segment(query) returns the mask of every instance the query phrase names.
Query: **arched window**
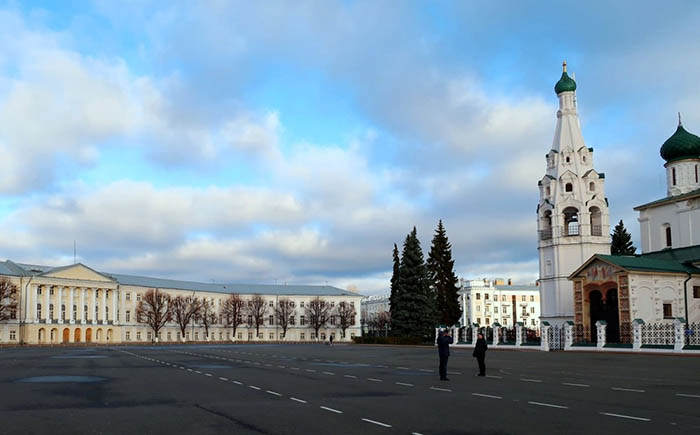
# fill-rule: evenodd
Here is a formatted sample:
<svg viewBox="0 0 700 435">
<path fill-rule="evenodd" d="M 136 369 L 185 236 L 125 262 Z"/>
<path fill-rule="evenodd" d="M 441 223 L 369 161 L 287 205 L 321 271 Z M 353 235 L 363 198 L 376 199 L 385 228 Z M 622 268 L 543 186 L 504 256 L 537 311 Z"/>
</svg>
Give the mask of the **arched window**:
<svg viewBox="0 0 700 435">
<path fill-rule="evenodd" d="M 540 228 L 540 240 L 547 240 L 552 238 L 552 214 L 551 210 L 546 210 L 543 214 L 541 221 Z"/>
<path fill-rule="evenodd" d="M 573 191 L 573 187 L 572 183 L 566 183 L 565 187 L 565 191 L 567 192 L 571 192 Z"/>
<path fill-rule="evenodd" d="M 570 157 L 567 156 L 565 160 L 567 162 L 565 163 L 570 163 Z"/>
<path fill-rule="evenodd" d="M 551 194 L 551 190 L 550 186 L 547 186 L 546 189 L 546 195 L 548 198 Z"/>
<path fill-rule="evenodd" d="M 595 184 L 592 180 L 589 184 L 589 191 L 593 192 L 594 190 L 595 192 Z"/>
<path fill-rule="evenodd" d="M 582 156 L 582 160 L 585 164 L 586 160 L 586 156 Z"/>
<path fill-rule="evenodd" d="M 574 207 L 568 207 L 563 210 L 564 218 L 564 236 L 575 236 L 580 234 L 579 229 L 579 225 L 578 210 Z"/>
<path fill-rule="evenodd" d="M 666 224 L 664 226 L 664 230 L 666 245 L 666 247 L 672 247 L 672 234 L 670 225 Z"/>
<path fill-rule="evenodd" d="M 599 208 L 594 206 L 589 209 L 590 217 L 591 235 L 596 236 L 602 236 L 602 216 L 601 212 Z"/>
<path fill-rule="evenodd" d="M 674 168 L 672 168 L 672 184 L 674 187 L 677 183 L 676 178 L 676 169 Z"/>
</svg>

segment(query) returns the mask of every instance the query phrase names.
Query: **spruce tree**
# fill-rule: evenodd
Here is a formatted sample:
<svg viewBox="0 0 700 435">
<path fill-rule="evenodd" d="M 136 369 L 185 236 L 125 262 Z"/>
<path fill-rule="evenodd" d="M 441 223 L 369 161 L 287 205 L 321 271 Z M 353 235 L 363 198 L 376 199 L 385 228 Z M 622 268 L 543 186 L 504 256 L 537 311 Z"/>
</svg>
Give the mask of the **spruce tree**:
<svg viewBox="0 0 700 435">
<path fill-rule="evenodd" d="M 426 267 L 415 227 L 405 239 L 399 271 L 399 294 L 398 303 L 399 309 L 395 313 L 396 318 L 392 318 L 392 324 L 397 335 L 408 336 L 418 336 L 426 339 L 432 337 L 435 325 L 434 311 L 430 294 L 429 281 Z"/>
<path fill-rule="evenodd" d="M 396 244 L 394 244 L 393 255 L 393 271 L 391 279 L 390 306 L 390 312 L 391 318 L 394 318 L 395 313 L 399 311 L 399 299 L 400 287 L 399 283 L 400 271 L 400 261 L 398 248 Z"/>
<path fill-rule="evenodd" d="M 440 220 L 432 241 L 431 249 L 427 263 L 437 317 L 438 323 L 453 327 L 460 319 L 461 315 L 461 310 L 459 305 L 458 286 L 458 279 L 454 272 L 454 260 L 452 259 L 451 246 L 447 237 L 445 229 L 441 220 Z"/>
<path fill-rule="evenodd" d="M 634 246 L 629 233 L 626 229 L 622 220 L 620 220 L 618 224 L 615 226 L 614 231 L 611 235 L 611 255 L 634 255 L 636 252 L 636 247 Z"/>
</svg>

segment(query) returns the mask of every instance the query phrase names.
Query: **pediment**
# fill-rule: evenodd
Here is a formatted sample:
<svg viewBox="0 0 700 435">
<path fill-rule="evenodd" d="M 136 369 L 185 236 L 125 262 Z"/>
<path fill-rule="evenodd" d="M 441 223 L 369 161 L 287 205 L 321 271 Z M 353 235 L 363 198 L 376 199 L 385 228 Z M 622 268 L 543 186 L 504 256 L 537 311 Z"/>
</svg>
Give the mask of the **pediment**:
<svg viewBox="0 0 700 435">
<path fill-rule="evenodd" d="M 113 279 L 94 270 L 80 263 L 73 265 L 55 268 L 40 275 L 46 277 L 68 279 L 92 281 L 110 282 L 114 282 Z"/>
<path fill-rule="evenodd" d="M 571 277 L 585 278 L 587 283 L 598 282 L 616 281 L 616 274 L 624 270 L 612 264 L 593 257 L 592 260 L 581 266 Z"/>
<path fill-rule="evenodd" d="M 573 172 L 571 170 L 567 170 L 558 178 L 561 180 L 572 180 L 577 178 L 577 175 Z"/>
<path fill-rule="evenodd" d="M 598 179 L 599 178 L 599 174 L 593 169 L 589 169 L 583 176 L 583 178 L 589 179 L 588 178 L 594 179 Z"/>
</svg>

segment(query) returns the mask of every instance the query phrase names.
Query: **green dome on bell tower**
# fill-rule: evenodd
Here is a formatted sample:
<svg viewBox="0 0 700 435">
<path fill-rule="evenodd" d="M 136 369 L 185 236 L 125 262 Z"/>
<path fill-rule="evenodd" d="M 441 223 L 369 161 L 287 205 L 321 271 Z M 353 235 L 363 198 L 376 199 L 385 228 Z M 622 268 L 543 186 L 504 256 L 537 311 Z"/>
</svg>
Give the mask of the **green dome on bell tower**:
<svg viewBox="0 0 700 435">
<path fill-rule="evenodd" d="M 576 82 L 572 78 L 568 76 L 567 71 L 567 65 L 565 60 L 562 65 L 563 69 L 562 75 L 560 79 L 556 84 L 554 88 L 555 92 L 557 95 L 563 92 L 567 92 L 568 91 L 572 92 L 576 90 Z"/>
<path fill-rule="evenodd" d="M 660 150 L 661 157 L 668 162 L 690 158 L 691 159 L 696 159 L 700 158 L 700 138 L 684 129 L 679 115 L 679 120 L 677 129 L 675 133 L 665 141 Z"/>
</svg>

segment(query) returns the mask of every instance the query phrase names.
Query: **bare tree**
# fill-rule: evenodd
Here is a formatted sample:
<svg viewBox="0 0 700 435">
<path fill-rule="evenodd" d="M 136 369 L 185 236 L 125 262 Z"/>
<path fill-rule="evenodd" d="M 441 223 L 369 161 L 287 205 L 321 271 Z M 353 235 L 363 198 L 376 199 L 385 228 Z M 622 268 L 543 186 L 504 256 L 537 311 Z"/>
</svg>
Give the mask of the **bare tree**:
<svg viewBox="0 0 700 435">
<path fill-rule="evenodd" d="M 237 294 L 230 294 L 226 301 L 223 303 L 222 313 L 225 319 L 226 325 L 233 327 L 233 337 L 236 338 L 237 329 L 243 322 L 242 316 L 243 316 L 245 309 L 245 301 Z"/>
<path fill-rule="evenodd" d="M 11 282 L 8 278 L 0 278 L 0 321 L 5 321 L 15 317 L 18 304 L 17 301 L 17 286 Z"/>
<path fill-rule="evenodd" d="M 342 337 L 345 337 L 346 329 L 355 324 L 356 312 L 354 305 L 349 302 L 341 301 L 336 308 L 336 314 L 338 318 L 338 326 L 342 332 Z"/>
<path fill-rule="evenodd" d="M 329 320 L 330 310 L 331 312 L 330 306 L 327 302 L 319 297 L 316 297 L 307 304 L 305 308 L 305 313 L 309 324 L 314 330 L 316 339 L 319 339 L 319 330 L 324 327 L 325 327 Z"/>
<path fill-rule="evenodd" d="M 291 323 L 295 313 L 294 306 L 294 302 L 287 298 L 279 299 L 277 306 L 275 309 L 275 317 L 278 324 L 282 329 L 283 335 L 285 338 L 289 326 Z"/>
<path fill-rule="evenodd" d="M 177 296 L 172 301 L 171 308 L 172 306 L 172 316 L 180 328 L 182 340 L 184 341 L 186 336 L 186 329 L 190 322 L 194 320 L 198 314 L 202 306 L 201 300 L 192 296 Z"/>
<path fill-rule="evenodd" d="M 149 325 L 152 329 L 154 333 L 156 343 L 158 340 L 158 333 L 166 323 L 172 320 L 172 314 L 171 297 L 166 293 L 157 289 L 149 289 L 144 295 L 142 299 L 139 303 L 136 310 L 137 322 Z"/>
<path fill-rule="evenodd" d="M 210 326 L 217 323 L 217 317 L 213 303 L 209 299 L 204 299 L 200 310 L 196 317 L 198 322 L 205 327 L 205 337 L 209 338 L 209 330 Z"/>
<path fill-rule="evenodd" d="M 385 311 L 377 312 L 374 322 L 374 327 L 377 329 L 375 330 L 380 332 L 380 335 L 384 335 L 384 336 L 388 335 L 388 331 L 390 328 L 391 323 L 391 319 L 390 312 Z"/>
<path fill-rule="evenodd" d="M 259 294 L 255 294 L 248 302 L 247 306 L 247 310 L 249 327 L 255 326 L 256 330 L 256 339 L 259 335 L 260 326 L 264 325 L 264 319 L 266 314 L 268 310 L 268 306 L 266 300 Z"/>
</svg>

